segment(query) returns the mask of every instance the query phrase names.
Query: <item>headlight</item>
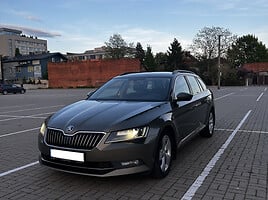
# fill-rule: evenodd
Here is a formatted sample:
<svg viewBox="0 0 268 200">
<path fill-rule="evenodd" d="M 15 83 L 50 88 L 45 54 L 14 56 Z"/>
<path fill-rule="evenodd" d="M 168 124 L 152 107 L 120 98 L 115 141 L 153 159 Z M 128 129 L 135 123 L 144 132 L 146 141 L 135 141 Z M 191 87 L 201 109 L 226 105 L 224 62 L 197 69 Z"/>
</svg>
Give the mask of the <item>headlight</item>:
<svg viewBox="0 0 268 200">
<path fill-rule="evenodd" d="M 40 131 L 41 135 L 45 136 L 43 135 L 45 134 L 47 129 L 46 124 L 44 121 L 41 126 Z"/>
<path fill-rule="evenodd" d="M 145 138 L 147 136 L 148 128 L 149 127 L 145 127 L 141 128 L 136 128 L 125 130 L 115 132 L 111 132 L 109 136 L 106 141 L 106 143 L 119 142 L 128 141 L 137 139 L 141 138 Z"/>
</svg>

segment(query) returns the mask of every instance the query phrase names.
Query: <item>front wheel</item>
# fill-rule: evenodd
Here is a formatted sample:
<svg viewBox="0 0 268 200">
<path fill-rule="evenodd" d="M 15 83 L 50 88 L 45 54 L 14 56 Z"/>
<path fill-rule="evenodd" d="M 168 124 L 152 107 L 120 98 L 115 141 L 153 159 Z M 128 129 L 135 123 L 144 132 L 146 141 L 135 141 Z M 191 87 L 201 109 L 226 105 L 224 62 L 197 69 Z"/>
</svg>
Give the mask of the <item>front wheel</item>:
<svg viewBox="0 0 268 200">
<path fill-rule="evenodd" d="M 169 173 L 171 165 L 173 155 L 172 154 L 172 143 L 170 135 L 167 133 L 165 133 L 161 135 L 158 145 L 156 154 L 153 172 L 153 176 L 157 178 L 162 178 L 166 176 Z"/>
<path fill-rule="evenodd" d="M 206 137 L 212 137 L 213 133 L 214 133 L 215 121 L 215 116 L 212 111 L 210 111 L 207 124 L 205 128 L 200 132 L 200 135 Z"/>
<path fill-rule="evenodd" d="M 8 93 L 5 89 L 3 92 L 4 96 L 5 95 Z"/>
</svg>

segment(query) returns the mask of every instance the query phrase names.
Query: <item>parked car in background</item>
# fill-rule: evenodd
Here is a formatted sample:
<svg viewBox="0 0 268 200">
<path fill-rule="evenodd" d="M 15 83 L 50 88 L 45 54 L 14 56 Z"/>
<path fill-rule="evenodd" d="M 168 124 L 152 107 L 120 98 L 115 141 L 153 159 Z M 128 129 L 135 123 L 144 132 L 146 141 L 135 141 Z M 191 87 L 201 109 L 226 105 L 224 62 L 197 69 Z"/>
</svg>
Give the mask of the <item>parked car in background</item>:
<svg viewBox="0 0 268 200">
<path fill-rule="evenodd" d="M 105 177 L 144 172 L 151 172 L 154 177 L 163 178 L 169 173 L 172 161 L 176 157 L 177 147 L 190 139 L 194 135 L 198 133 L 205 137 L 211 137 L 214 131 L 215 119 L 214 96 L 197 74 L 187 71 L 178 70 L 173 72 L 154 72 L 132 73 L 117 76 L 89 95 L 87 99 L 72 104 L 62 109 L 46 119 L 41 127 L 38 139 L 40 153 L 39 162 L 42 164 L 58 170 L 74 173 Z"/>
<path fill-rule="evenodd" d="M 5 95 L 9 93 L 15 93 L 13 94 L 19 93 L 24 94 L 26 91 L 27 90 L 22 87 L 18 86 L 14 84 L 0 84 L 0 93 L 1 93 Z"/>
</svg>

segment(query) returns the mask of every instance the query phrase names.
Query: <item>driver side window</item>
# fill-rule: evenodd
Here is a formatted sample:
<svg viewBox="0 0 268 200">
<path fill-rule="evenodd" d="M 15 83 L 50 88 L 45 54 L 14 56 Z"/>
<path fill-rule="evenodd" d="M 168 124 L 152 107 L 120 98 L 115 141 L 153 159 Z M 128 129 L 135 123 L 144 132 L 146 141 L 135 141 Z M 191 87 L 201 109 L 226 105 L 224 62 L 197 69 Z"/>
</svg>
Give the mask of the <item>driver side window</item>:
<svg viewBox="0 0 268 200">
<path fill-rule="evenodd" d="M 174 91 L 175 96 L 176 96 L 180 93 L 186 93 L 190 94 L 190 91 L 184 76 L 181 76 L 177 77 L 177 78 L 175 82 Z"/>
</svg>

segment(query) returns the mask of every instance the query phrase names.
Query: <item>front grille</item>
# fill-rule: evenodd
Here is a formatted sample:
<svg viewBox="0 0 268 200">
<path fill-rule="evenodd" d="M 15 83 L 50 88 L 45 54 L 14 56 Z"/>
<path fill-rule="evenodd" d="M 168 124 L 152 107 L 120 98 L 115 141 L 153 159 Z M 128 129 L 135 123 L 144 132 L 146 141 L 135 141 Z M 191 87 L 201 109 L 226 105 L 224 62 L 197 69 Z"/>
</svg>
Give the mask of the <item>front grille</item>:
<svg viewBox="0 0 268 200">
<path fill-rule="evenodd" d="M 80 132 L 79 132 L 74 135 L 70 136 L 68 136 L 64 135 L 62 131 L 58 130 L 50 129 L 48 129 L 46 135 L 45 140 L 48 145 L 50 145 L 62 147 L 79 149 L 83 149 L 90 150 L 97 146 L 100 141 L 104 135 L 103 133 Z"/>
</svg>

